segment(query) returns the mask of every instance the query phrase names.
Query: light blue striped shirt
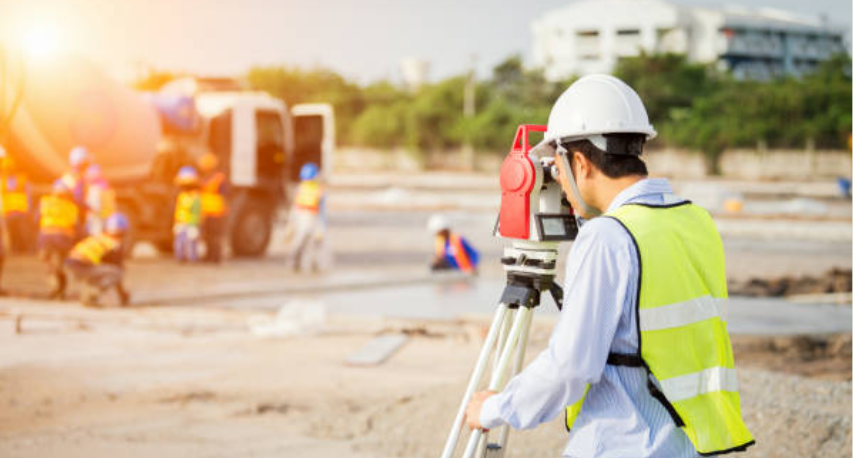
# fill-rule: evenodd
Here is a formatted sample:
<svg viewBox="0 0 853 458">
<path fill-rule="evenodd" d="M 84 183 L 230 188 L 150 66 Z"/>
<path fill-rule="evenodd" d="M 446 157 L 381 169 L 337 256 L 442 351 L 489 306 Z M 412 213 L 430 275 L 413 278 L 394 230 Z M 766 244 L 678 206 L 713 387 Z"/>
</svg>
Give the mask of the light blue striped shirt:
<svg viewBox="0 0 853 458">
<path fill-rule="evenodd" d="M 636 353 L 638 345 L 635 310 L 639 265 L 636 251 L 630 236 L 618 222 L 609 218 L 595 218 L 583 224 L 569 254 L 564 289 L 564 306 L 550 339 L 548 348 L 540 354 L 498 394 L 486 400 L 481 413 L 481 422 L 487 429 L 507 424 L 517 429 L 528 429 L 557 418 L 564 420 L 565 407 L 581 399 L 588 383 L 590 388 L 570 435 L 563 456 L 577 458 L 674 458 L 698 456 L 688 438 L 675 424 L 661 403 L 648 393 L 645 369 L 606 365 L 609 352 Z M 644 179 L 620 192 L 609 205 L 608 212 L 626 203 L 663 204 L 677 202 L 666 179 Z"/>
</svg>

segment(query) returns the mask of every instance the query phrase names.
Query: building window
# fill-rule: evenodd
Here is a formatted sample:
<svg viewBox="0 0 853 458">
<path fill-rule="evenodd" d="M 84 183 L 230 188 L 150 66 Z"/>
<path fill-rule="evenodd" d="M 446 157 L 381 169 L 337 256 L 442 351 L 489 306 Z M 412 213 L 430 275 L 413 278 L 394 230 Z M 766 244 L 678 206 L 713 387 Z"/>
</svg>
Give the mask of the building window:
<svg viewBox="0 0 853 458">
<path fill-rule="evenodd" d="M 598 30 L 581 30 L 576 32 L 576 42 L 577 54 L 580 59 L 587 60 L 591 60 L 598 59 L 600 55 L 600 35 Z"/>
<path fill-rule="evenodd" d="M 635 56 L 639 54 L 641 43 L 640 29 L 620 29 L 616 31 L 615 44 L 615 53 L 617 57 Z"/>
</svg>

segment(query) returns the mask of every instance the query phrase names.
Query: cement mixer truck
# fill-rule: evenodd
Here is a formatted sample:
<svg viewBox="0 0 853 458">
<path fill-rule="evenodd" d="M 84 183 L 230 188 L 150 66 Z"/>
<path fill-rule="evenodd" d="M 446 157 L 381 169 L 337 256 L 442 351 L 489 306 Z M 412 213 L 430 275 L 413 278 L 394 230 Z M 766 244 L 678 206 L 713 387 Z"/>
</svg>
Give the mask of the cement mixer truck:
<svg viewBox="0 0 853 458">
<path fill-rule="evenodd" d="M 232 80 L 190 78 L 174 81 L 156 93 L 140 93 L 107 78 L 95 67 L 81 58 L 65 56 L 27 66 L 25 77 L 15 78 L 14 72 L 8 72 L 3 83 L 7 94 L 14 94 L 16 80 L 23 84 L 21 100 L 6 137 L 8 151 L 35 183 L 48 184 L 68 169 L 67 154 L 74 145 L 85 145 L 115 188 L 119 207 L 131 220 L 131 240 L 146 240 L 165 250 L 171 249 L 171 223 L 176 190 L 172 182 L 178 169 L 208 151 L 215 153 L 231 184 L 228 238 L 233 256 L 260 256 L 267 250 L 278 209 L 286 204 L 302 163 L 314 162 L 327 172 L 334 149 L 334 115 L 330 104 L 310 104 L 291 107 L 265 93 L 241 91 Z"/>
</svg>

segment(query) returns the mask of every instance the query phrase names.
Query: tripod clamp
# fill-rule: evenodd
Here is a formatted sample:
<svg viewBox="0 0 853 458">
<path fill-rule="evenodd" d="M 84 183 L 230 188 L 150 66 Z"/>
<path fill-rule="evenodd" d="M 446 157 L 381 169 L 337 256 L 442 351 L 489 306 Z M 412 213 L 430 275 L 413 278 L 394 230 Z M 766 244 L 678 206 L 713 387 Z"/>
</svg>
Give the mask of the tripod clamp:
<svg viewBox="0 0 853 458">
<path fill-rule="evenodd" d="M 506 304 L 512 309 L 516 309 L 520 307 L 535 308 L 540 304 L 542 291 L 548 291 L 551 295 L 555 302 L 558 310 L 562 310 L 563 291 L 559 284 L 555 282 L 553 276 L 548 276 L 532 275 L 521 273 L 508 272 L 506 285 L 502 293 L 500 301 Z"/>
</svg>

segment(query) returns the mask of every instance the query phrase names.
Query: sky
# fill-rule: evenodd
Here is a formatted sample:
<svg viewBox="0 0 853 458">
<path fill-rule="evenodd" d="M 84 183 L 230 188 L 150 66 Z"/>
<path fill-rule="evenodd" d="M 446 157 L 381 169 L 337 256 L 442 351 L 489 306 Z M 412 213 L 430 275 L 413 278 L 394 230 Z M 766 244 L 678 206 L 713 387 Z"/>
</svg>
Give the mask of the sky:
<svg viewBox="0 0 853 458">
<path fill-rule="evenodd" d="M 385 79 L 397 82 L 401 81 L 400 60 L 413 57 L 430 62 L 429 78 L 433 80 L 466 72 L 475 61 L 478 75 L 487 76 L 493 66 L 515 52 L 529 60 L 532 47 L 531 23 L 549 11 L 571 4 L 572 0 L 319 0 L 304 1 L 284 0 L 0 0 L 0 36 L 10 43 L 28 34 L 27 29 L 46 30 L 60 42 L 60 49 L 84 54 L 113 76 L 127 81 L 136 78 L 150 68 L 215 76 L 243 75 L 253 65 L 286 65 L 329 68 L 361 83 Z M 851 0 L 669 0 L 676 4 L 714 7 L 730 4 L 752 7 L 771 7 L 810 15 L 825 14 L 834 25 L 851 29 Z"/>
</svg>

